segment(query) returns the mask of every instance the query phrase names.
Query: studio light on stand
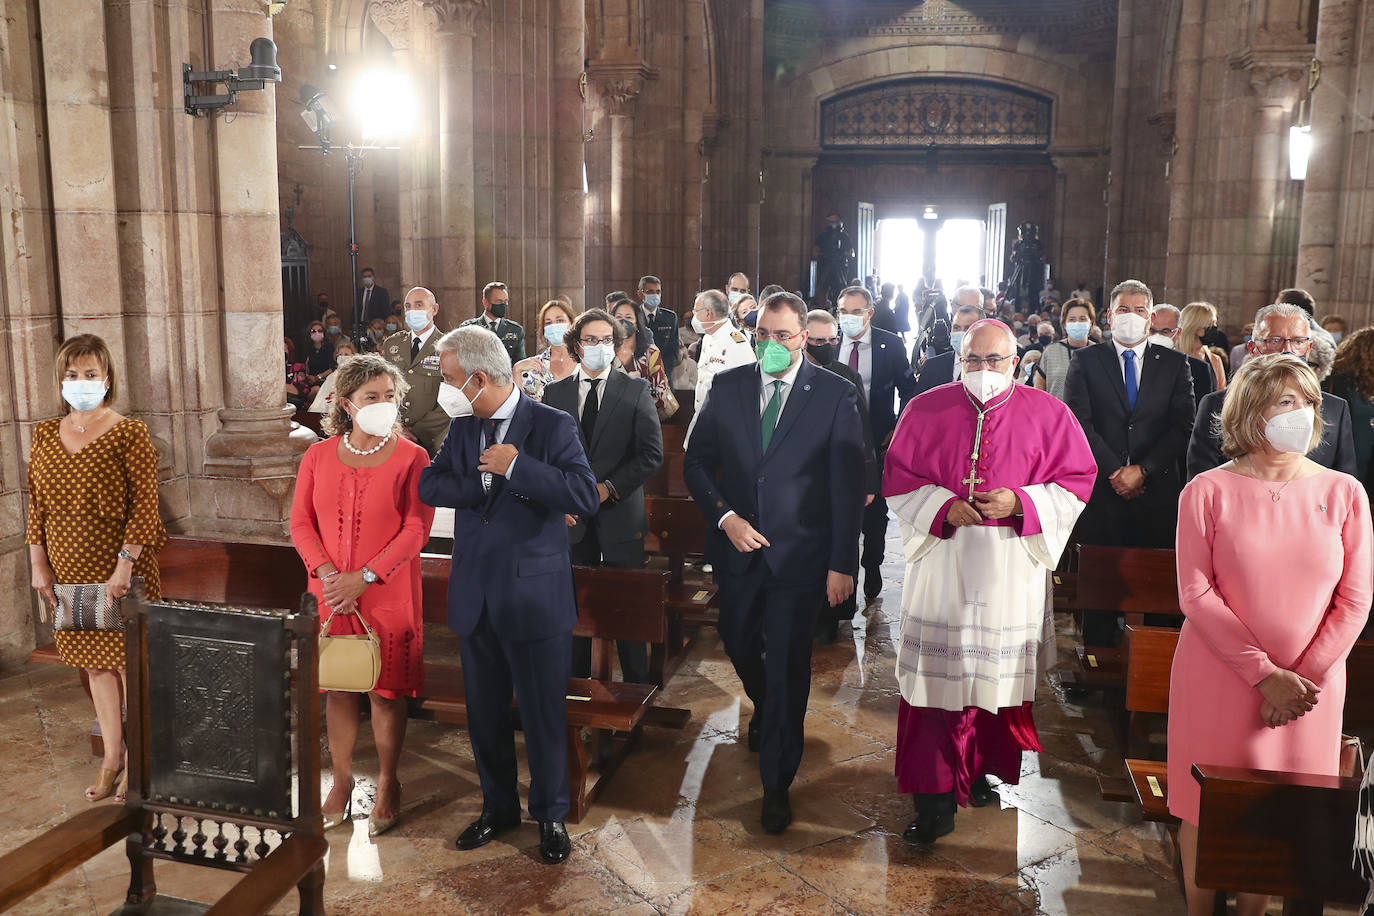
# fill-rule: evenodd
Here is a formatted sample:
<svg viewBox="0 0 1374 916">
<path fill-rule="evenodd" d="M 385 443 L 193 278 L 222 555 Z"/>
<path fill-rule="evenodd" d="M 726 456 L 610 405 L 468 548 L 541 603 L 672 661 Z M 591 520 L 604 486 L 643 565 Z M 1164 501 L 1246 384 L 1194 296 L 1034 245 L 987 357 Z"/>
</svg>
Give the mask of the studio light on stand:
<svg viewBox="0 0 1374 916">
<path fill-rule="evenodd" d="M 1305 96 L 1299 103 L 1295 111 L 1294 122 L 1289 131 L 1289 154 L 1290 178 L 1294 181 L 1305 181 L 1312 144 L 1310 112 L 1311 102 L 1310 96 Z"/>
<path fill-rule="evenodd" d="M 326 157 L 332 149 L 343 149 L 348 170 L 348 202 L 349 236 L 347 244 L 350 260 L 355 310 L 360 300 L 358 280 L 358 246 L 356 242 L 356 180 L 366 153 L 373 150 L 398 150 L 397 146 L 372 145 L 377 141 L 400 139 L 410 134 L 415 118 L 415 101 L 407 77 L 389 70 L 369 71 L 353 85 L 350 97 L 352 118 L 360 125 L 360 143 L 349 143 L 341 146 L 333 144 L 331 132 L 337 121 L 326 92 L 308 84 L 301 88 L 301 101 L 304 106 L 301 116 L 317 138 L 318 145 L 299 148 L 319 150 Z M 364 315 L 354 311 L 352 336 L 356 346 L 365 336 Z"/>
</svg>

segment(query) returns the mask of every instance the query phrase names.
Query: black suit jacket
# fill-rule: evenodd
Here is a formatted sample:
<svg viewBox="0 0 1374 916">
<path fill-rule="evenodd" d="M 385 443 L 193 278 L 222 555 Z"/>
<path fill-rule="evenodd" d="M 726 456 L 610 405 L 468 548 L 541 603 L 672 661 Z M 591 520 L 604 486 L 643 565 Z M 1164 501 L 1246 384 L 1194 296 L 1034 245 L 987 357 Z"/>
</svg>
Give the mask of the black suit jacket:
<svg viewBox="0 0 1374 916">
<path fill-rule="evenodd" d="M 661 353 L 665 368 L 670 377 L 679 360 L 679 341 L 678 318 L 675 312 L 661 306 L 648 316 L 648 322 L 656 345 Z"/>
<path fill-rule="evenodd" d="M 1320 410 L 1325 427 L 1322 440 L 1307 456 L 1317 464 L 1354 476 L 1358 475 L 1349 405 L 1343 398 L 1324 393 Z M 1214 418 L 1219 417 L 1228 389 L 1209 394 L 1200 404 L 1193 427 L 1187 454 L 1187 476 L 1189 480 L 1203 472 L 1219 466 L 1229 460 L 1222 451 L 1220 435 L 1214 431 Z"/>
<path fill-rule="evenodd" d="M 866 492 L 876 496 L 881 494 L 882 470 L 876 459 L 876 453 L 866 395 L 864 394 L 861 376 L 846 365 L 837 362 L 833 362 L 821 368 L 834 373 L 851 382 L 855 387 L 857 397 L 864 442 Z"/>
<path fill-rule="evenodd" d="M 360 287 L 355 292 L 354 313 L 355 320 L 365 325 L 375 318 L 385 319 L 391 312 L 391 298 L 387 289 L 378 285 L 373 287 L 371 295 L 367 301 L 368 308 L 364 314 L 363 307 L 364 295 L 366 291 Z"/>
<path fill-rule="evenodd" d="M 631 378 L 623 372 L 613 369 L 606 374 L 591 442 L 582 430 L 578 402 L 580 378 L 577 372 L 545 387 L 543 403 L 568 413 L 577 423 L 580 437 L 597 482 L 608 482 L 618 496 L 603 503 L 595 520 L 601 545 L 644 539 L 647 524 L 642 486 L 661 466 L 664 455 L 660 425 L 647 381 Z M 570 543 L 579 543 L 586 534 L 586 521 L 581 519 L 569 532 Z"/>
<path fill-rule="evenodd" d="M 1194 390 L 1187 355 L 1155 344 L 1145 347 L 1136 407 L 1129 410 L 1122 370 L 1114 345 L 1108 342 L 1082 348 L 1070 363 L 1065 384 L 1065 400 L 1083 427 L 1099 469 L 1090 507 L 1096 502 L 1108 506 L 1124 502 L 1111 487 L 1108 479 L 1117 469 L 1130 464 L 1140 465 L 1146 475 L 1145 491 L 1140 500 L 1177 509 L 1177 499 L 1182 487 L 1182 471 L 1194 415 Z"/>
<path fill-rule="evenodd" d="M 1194 357 L 1188 357 L 1194 393 L 1195 404 L 1200 405 L 1207 396 L 1215 392 L 1217 380 L 1210 364 Z"/>
<path fill-rule="evenodd" d="M 941 385 L 952 382 L 956 356 L 955 351 L 951 350 L 927 359 L 921 366 L 917 379 L 916 394 L 921 394 Z"/>
<path fill-rule="evenodd" d="M 884 449 L 884 443 L 895 427 L 900 412 L 917 392 L 917 383 L 901 339 L 897 335 L 877 327 L 870 327 L 872 350 L 872 366 L 869 390 L 869 407 L 874 439 L 880 451 Z M 895 402 L 900 396 L 900 408 Z"/>
<path fill-rule="evenodd" d="M 828 570 L 855 576 L 859 559 L 856 552 L 864 506 L 865 482 L 856 471 L 863 465 L 863 437 L 854 384 L 803 359 L 766 453 L 762 451 L 760 394 L 761 376 L 758 365 L 739 366 L 716 375 L 693 429 L 684 461 L 684 478 L 707 523 L 707 557 L 721 572 L 744 575 L 760 553 L 772 576 L 797 586 L 823 586 Z M 771 546 L 754 553 L 738 553 L 718 525 L 728 511 L 734 511 L 768 539 Z"/>
</svg>

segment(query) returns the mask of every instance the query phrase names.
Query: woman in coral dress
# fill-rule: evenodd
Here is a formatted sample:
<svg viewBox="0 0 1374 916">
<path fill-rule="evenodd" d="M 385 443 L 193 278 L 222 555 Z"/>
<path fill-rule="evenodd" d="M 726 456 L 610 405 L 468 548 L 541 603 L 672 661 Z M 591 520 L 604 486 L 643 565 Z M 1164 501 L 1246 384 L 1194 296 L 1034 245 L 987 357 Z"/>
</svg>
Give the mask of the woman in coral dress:
<svg viewBox="0 0 1374 916">
<path fill-rule="evenodd" d="M 397 772 L 406 726 L 406 698 L 418 695 L 423 685 L 422 648 L 421 551 L 428 538 L 434 510 L 418 501 L 418 480 L 429 459 L 424 449 L 400 436 L 397 406 L 408 387 L 397 369 L 378 355 L 356 355 L 338 368 L 334 397 L 323 423 L 331 437 L 313 445 L 304 456 L 297 481 L 291 516 L 291 538 L 309 573 L 309 591 L 319 599 L 322 624 L 332 616 L 330 635 L 363 634 L 359 614 L 380 640 L 381 673 L 371 698 L 371 719 L 379 761 L 377 796 L 369 821 L 369 835 L 376 836 L 394 825 L 399 810 L 401 788 Z M 326 721 L 335 782 L 321 809 L 328 830 L 351 817 L 353 751 L 359 728 L 360 694 L 331 690 L 326 698 Z"/>
<path fill-rule="evenodd" d="M 1336 775 L 1345 691 L 1345 659 L 1368 619 L 1374 575 L 1374 547 L 1367 494 L 1354 477 L 1319 466 L 1304 456 L 1321 439 L 1320 392 L 1315 374 L 1297 358 L 1280 354 L 1252 359 L 1236 374 L 1222 410 L 1223 448 L 1233 461 L 1196 477 L 1182 492 L 1178 527 L 1177 554 L 1180 603 L 1186 618 L 1173 659 L 1168 726 L 1168 807 L 1181 820 L 1180 843 L 1190 915 L 1211 914 L 1215 892 L 1195 887 L 1199 787 L 1190 773 L 1194 763 Z M 1238 895 L 1237 916 L 1257 916 L 1266 910 L 1268 897 L 1243 893 Z"/>
</svg>

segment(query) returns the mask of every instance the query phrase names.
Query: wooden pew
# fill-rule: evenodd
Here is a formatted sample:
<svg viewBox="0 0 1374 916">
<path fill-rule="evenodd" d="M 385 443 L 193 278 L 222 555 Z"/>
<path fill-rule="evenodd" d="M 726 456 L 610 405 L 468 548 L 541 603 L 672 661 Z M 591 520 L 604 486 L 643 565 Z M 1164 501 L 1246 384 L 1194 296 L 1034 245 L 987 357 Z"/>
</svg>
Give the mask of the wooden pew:
<svg viewBox="0 0 1374 916">
<path fill-rule="evenodd" d="M 644 489 L 646 496 L 681 498 L 690 498 L 690 492 L 687 488 L 683 474 L 683 463 L 685 455 L 684 441 L 687 430 L 686 425 L 663 425 L 662 429 L 664 460 L 658 471 L 646 483 Z"/>
<path fill-rule="evenodd" d="M 679 426 L 685 429 L 690 426 L 695 411 L 695 390 L 674 388 L 674 394 L 679 404 L 679 409 L 670 417 L 663 421 L 663 427 Z"/>
<path fill-rule="evenodd" d="M 1360 782 L 1356 779 L 1199 765 L 1190 768 L 1201 789 L 1196 877 L 1199 888 L 1283 896 L 1285 916 L 1321 916 L 1324 901 L 1361 904 L 1370 886 L 1353 870 L 1351 849 Z"/>
<path fill-rule="evenodd" d="M 671 675 L 685 657 L 691 645 L 697 628 L 715 626 L 718 619 L 718 593 L 716 585 L 705 575 L 688 576 L 689 560 L 704 556 L 706 541 L 706 523 L 694 501 L 687 499 L 648 497 L 645 502 L 648 525 L 646 549 L 663 557 L 669 577 L 667 602 L 668 620 L 666 674 Z"/>
</svg>

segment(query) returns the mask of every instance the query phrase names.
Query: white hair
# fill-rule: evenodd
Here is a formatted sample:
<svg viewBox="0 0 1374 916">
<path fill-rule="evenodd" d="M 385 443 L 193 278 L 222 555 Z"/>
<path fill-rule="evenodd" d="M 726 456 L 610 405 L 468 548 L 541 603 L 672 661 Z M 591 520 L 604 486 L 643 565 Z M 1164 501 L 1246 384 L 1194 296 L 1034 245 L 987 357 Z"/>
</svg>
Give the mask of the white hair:
<svg viewBox="0 0 1374 916">
<path fill-rule="evenodd" d="M 1290 318 L 1299 319 L 1311 326 L 1311 318 L 1305 310 L 1293 304 L 1280 302 L 1265 306 L 1258 310 L 1254 319 L 1254 326 L 1257 331 L 1261 323 L 1268 324 L 1271 319 L 1278 318 Z"/>
<path fill-rule="evenodd" d="M 436 353 L 454 352 L 457 358 L 459 366 L 464 372 L 470 375 L 480 371 L 486 375 L 493 384 L 501 386 L 511 384 L 513 380 L 509 355 L 496 334 L 488 329 L 479 325 L 471 325 L 455 329 L 443 335 L 435 344 Z"/>
<path fill-rule="evenodd" d="M 974 294 L 977 298 L 977 306 L 981 309 L 984 300 L 984 296 L 980 288 L 969 285 L 965 285 L 956 289 L 949 299 L 950 303 L 957 306 L 960 305 L 960 297 L 966 294 Z M 975 303 L 969 303 L 970 306 Z"/>
<path fill-rule="evenodd" d="M 1181 310 L 1177 307 L 1171 304 L 1163 303 L 1159 303 L 1154 306 L 1153 313 L 1156 314 L 1163 312 L 1171 313 L 1175 316 L 1177 323 L 1181 324 Z"/>
<path fill-rule="evenodd" d="M 718 290 L 712 289 L 699 293 L 694 304 L 694 311 L 700 311 L 704 305 L 711 313 L 715 321 L 729 317 L 731 309 L 727 298 L 724 293 Z"/>
</svg>

